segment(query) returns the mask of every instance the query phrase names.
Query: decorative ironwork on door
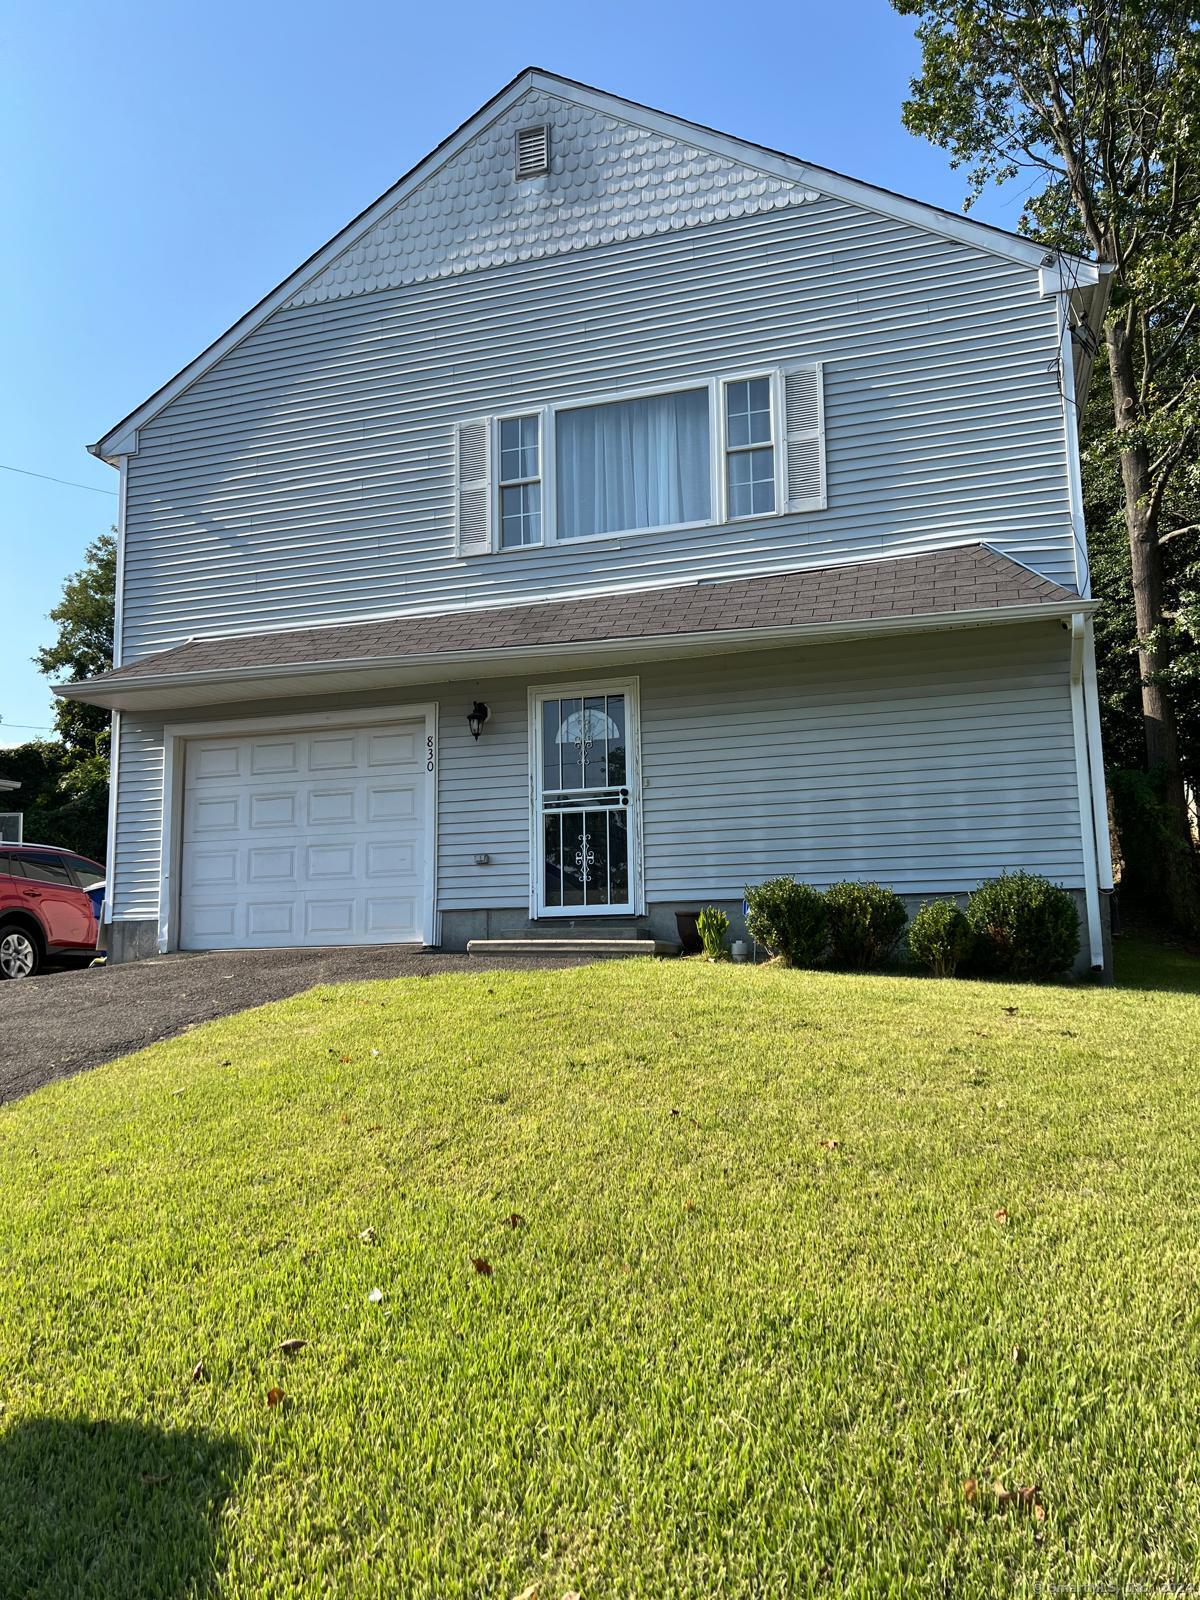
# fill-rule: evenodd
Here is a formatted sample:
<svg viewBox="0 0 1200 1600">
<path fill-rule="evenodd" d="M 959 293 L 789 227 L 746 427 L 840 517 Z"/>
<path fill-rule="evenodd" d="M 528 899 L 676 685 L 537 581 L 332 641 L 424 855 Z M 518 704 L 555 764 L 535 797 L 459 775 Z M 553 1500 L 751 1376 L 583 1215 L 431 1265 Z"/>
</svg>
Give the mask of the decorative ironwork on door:
<svg viewBox="0 0 1200 1600">
<path fill-rule="evenodd" d="M 632 905 L 630 834 L 631 795 L 629 786 L 628 709 L 624 693 L 546 698 L 540 708 L 540 825 L 542 856 L 542 906 L 548 910 L 588 907 L 626 909 Z"/>
</svg>

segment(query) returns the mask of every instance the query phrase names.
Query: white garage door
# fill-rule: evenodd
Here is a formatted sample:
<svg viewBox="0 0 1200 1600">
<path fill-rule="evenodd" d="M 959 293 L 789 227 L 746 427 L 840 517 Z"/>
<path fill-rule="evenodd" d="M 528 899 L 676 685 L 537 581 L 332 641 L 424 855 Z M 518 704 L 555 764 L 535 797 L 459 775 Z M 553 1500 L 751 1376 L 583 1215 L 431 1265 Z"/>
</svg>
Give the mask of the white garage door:
<svg viewBox="0 0 1200 1600">
<path fill-rule="evenodd" d="M 430 846 L 423 722 L 189 741 L 186 752 L 180 886 L 180 944 L 185 950 L 421 941 Z"/>
</svg>

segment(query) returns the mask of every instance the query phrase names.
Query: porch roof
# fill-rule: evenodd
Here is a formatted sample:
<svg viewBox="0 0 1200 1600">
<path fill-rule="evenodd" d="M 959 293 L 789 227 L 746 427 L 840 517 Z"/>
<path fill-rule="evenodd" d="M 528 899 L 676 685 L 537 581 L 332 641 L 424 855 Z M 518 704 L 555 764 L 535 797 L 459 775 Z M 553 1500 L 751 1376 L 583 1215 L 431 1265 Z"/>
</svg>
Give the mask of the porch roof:
<svg viewBox="0 0 1200 1600">
<path fill-rule="evenodd" d="M 54 687 L 57 695 L 117 709 L 156 709 L 515 673 L 533 666 L 563 669 L 613 657 L 633 659 L 747 649 L 887 632 L 919 632 L 1062 616 L 1092 609 L 1092 603 L 984 545 L 974 543 L 916 555 L 806 568 L 761 576 L 597 594 L 568 599 L 395 616 L 361 622 L 192 639 L 91 679 Z"/>
</svg>

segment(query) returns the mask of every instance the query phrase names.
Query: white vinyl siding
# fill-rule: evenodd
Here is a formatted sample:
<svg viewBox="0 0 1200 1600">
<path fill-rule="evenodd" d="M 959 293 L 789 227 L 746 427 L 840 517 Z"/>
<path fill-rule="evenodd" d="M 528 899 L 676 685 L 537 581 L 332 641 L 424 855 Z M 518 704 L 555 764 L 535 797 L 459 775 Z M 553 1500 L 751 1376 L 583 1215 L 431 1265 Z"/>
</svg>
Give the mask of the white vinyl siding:
<svg viewBox="0 0 1200 1600">
<path fill-rule="evenodd" d="M 718 655 L 649 664 L 614 662 L 611 677 L 640 679 L 645 901 L 739 899 L 746 882 L 787 871 L 820 885 L 841 877 L 875 878 L 913 895 L 963 891 L 1004 870 L 1026 866 L 1075 888 L 1083 883 L 1079 804 L 1071 734 L 1068 637 L 1055 622 L 758 653 Z M 530 800 L 528 688 L 548 682 L 546 674 L 420 687 L 404 693 L 439 704 L 438 901 L 443 910 L 524 907 L 528 905 Z M 161 749 L 124 717 L 116 916 L 157 916 Z M 465 714 L 476 697 L 486 699 L 491 713 L 477 744 L 470 736 Z M 551 674 L 554 683 L 599 677 L 594 666 L 584 674 Z M 346 704 L 341 700 L 307 703 L 306 710 Z"/>
<path fill-rule="evenodd" d="M 164 772 L 163 732 L 161 725 L 124 713 L 121 717 L 117 767 L 118 791 L 113 849 L 114 883 L 107 888 L 114 919 L 157 919 L 159 906 Z"/>
<path fill-rule="evenodd" d="M 646 903 L 741 898 L 746 883 L 786 871 L 820 886 L 844 877 L 877 879 L 904 893 L 962 892 L 1003 871 L 1026 866 L 1076 888 L 1083 883 L 1079 804 L 1071 735 L 1067 638 L 1056 623 L 756 654 L 715 655 L 669 663 L 613 665 L 614 679 L 636 672 L 640 682 L 642 803 Z M 477 748 L 447 705 L 470 700 L 457 685 L 442 693 L 439 902 L 443 910 L 523 906 L 528 902 L 529 786 L 526 692 L 535 677 L 489 683 L 490 719 Z M 473 865 L 476 852 L 492 857 L 484 869 Z"/>
<path fill-rule="evenodd" d="M 276 313 L 139 431 L 139 452 L 129 460 L 123 637 L 126 662 L 197 633 L 275 627 L 766 571 L 985 540 L 1057 580 L 1075 582 L 1061 402 L 1052 368 L 1058 346 L 1055 304 L 1039 298 L 1036 271 L 832 200 L 809 205 Z M 816 361 L 823 363 L 828 508 L 744 523 L 588 540 L 464 559 L 456 539 L 455 422 L 485 416 Z"/>
</svg>

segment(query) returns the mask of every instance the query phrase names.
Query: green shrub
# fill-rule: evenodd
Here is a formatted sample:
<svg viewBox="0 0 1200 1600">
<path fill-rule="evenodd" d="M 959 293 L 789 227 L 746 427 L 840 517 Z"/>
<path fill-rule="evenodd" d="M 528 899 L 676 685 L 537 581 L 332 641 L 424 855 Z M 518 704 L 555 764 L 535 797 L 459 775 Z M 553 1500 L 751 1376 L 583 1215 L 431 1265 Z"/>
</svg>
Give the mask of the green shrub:
<svg viewBox="0 0 1200 1600">
<path fill-rule="evenodd" d="M 827 908 L 831 959 L 834 964 L 858 970 L 866 970 L 881 967 L 893 950 L 907 922 L 907 915 L 902 899 L 891 890 L 875 883 L 840 882 L 831 886 L 824 895 Z"/>
<path fill-rule="evenodd" d="M 968 958 L 974 943 L 974 934 L 965 916 L 953 900 L 940 900 L 923 904 L 913 918 L 908 931 L 908 947 L 912 959 L 939 978 L 953 977 L 959 964 Z"/>
<path fill-rule="evenodd" d="M 984 883 L 970 895 L 966 916 L 975 937 L 975 963 L 984 971 L 1020 978 L 1049 978 L 1060 974 L 1072 965 L 1079 946 L 1079 919 L 1074 900 L 1066 890 L 1037 874 L 1019 871 Z"/>
<path fill-rule="evenodd" d="M 815 966 L 822 960 L 827 947 L 827 912 L 824 898 L 819 891 L 787 877 L 779 877 L 746 889 L 748 909 L 746 924 L 751 937 L 764 946 L 785 965 L 807 967 Z"/>
<path fill-rule="evenodd" d="M 729 918 L 721 909 L 709 906 L 702 910 L 697 919 L 697 927 L 706 955 L 710 961 L 720 960 L 726 953 L 725 939 L 729 926 Z"/>
</svg>

